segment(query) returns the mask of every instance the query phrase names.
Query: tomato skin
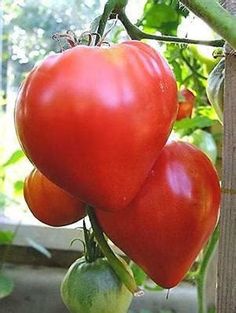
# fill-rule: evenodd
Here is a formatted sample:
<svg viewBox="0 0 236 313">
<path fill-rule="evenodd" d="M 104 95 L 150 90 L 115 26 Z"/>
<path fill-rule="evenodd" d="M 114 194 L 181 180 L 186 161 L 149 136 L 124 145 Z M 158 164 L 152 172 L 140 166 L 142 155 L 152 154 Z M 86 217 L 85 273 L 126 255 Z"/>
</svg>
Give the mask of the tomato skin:
<svg viewBox="0 0 236 313">
<path fill-rule="evenodd" d="M 125 211 L 111 212 L 96 210 L 97 217 L 102 228 L 109 238 L 149 275 L 157 284 L 165 288 L 170 288 L 178 284 L 184 276 L 214 229 L 218 218 L 220 197 L 220 187 L 216 172 L 207 156 L 195 147 L 187 143 L 181 142 L 173 142 L 167 144 L 163 149 L 149 176 L 138 194 Z"/>
<path fill-rule="evenodd" d="M 144 43 L 130 41 L 110 47 L 96 47 L 78 46 L 47 58 L 37 67 L 32 70 L 19 92 L 15 112 L 15 124 L 19 140 L 26 154 L 33 164 L 46 176 L 56 184 L 82 200 L 94 206 L 111 210 L 124 209 L 134 197 L 145 179 L 164 145 L 170 132 L 177 113 L 177 96 L 176 83 L 172 73 L 164 59 L 154 50 Z"/>
<path fill-rule="evenodd" d="M 100 258 L 95 261 L 90 263 L 86 262 L 84 256 L 73 263 L 66 274 L 61 285 L 61 293 L 63 301 L 71 313 L 87 313 L 85 312 L 94 313 L 126 313 L 131 302 L 132 298 L 132 294 L 121 282 L 113 271 L 106 258 Z M 129 270 L 127 265 L 127 270 Z"/>
<path fill-rule="evenodd" d="M 179 93 L 181 99 L 179 101 L 179 106 L 176 120 L 180 120 L 184 118 L 191 117 L 195 101 L 195 97 L 194 95 L 189 89 L 185 88 L 183 89 L 181 89 Z"/>
<path fill-rule="evenodd" d="M 35 168 L 25 180 L 24 187 L 24 197 L 27 204 L 33 215 L 40 221 L 48 225 L 53 226 L 62 226 L 71 224 L 81 219 L 85 216 L 85 210 L 84 205 L 79 199 L 75 198 L 65 191 L 50 181 L 41 173 Z"/>
</svg>

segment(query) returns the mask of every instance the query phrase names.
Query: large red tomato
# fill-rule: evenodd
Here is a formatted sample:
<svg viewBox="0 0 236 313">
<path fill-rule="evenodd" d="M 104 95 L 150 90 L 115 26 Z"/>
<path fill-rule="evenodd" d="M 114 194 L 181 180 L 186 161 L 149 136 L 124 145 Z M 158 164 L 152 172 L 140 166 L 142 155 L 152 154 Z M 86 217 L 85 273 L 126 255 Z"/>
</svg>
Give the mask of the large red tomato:
<svg viewBox="0 0 236 313">
<path fill-rule="evenodd" d="M 213 231 L 217 222 L 220 198 L 220 188 L 216 172 L 207 156 L 192 145 L 182 142 L 172 142 L 165 146 L 140 191 L 125 211 L 111 212 L 96 210 L 97 217 L 101 226 L 110 239 L 134 261 L 159 285 L 166 288 L 170 288 L 178 284 L 186 273 Z"/>
<path fill-rule="evenodd" d="M 25 153 L 41 172 L 56 184 L 89 204 L 114 210 L 126 207 L 134 197 L 147 176 L 157 157 L 166 142 L 177 113 L 177 100 L 176 82 L 165 60 L 154 50 L 142 42 L 130 41 L 109 47 L 96 47 L 78 46 L 58 54 L 47 57 L 43 62 L 32 70 L 19 92 L 15 113 L 15 122 L 18 136 Z"/>
<path fill-rule="evenodd" d="M 29 208 L 35 217 L 40 221 L 48 225 L 55 226 L 61 226 L 70 224 L 75 222 L 79 220 L 85 216 L 85 211 L 84 204 L 80 200 L 75 198 L 59 187 L 50 181 L 42 174 L 38 170 L 34 169 L 26 179 L 24 186 L 24 196 Z"/>
</svg>

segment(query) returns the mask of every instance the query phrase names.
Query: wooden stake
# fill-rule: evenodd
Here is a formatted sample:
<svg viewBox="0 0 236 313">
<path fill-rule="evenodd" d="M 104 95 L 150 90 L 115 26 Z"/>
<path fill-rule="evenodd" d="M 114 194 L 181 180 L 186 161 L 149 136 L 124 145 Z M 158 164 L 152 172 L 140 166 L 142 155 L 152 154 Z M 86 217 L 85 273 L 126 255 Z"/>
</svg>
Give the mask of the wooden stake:
<svg viewBox="0 0 236 313">
<path fill-rule="evenodd" d="M 223 190 L 228 190 L 228 192 L 223 192 L 222 197 L 222 203 L 220 223 L 221 234 L 220 238 L 219 247 L 218 276 L 217 307 L 217 313 L 236 313 L 236 194 L 232 191 L 236 190 L 236 55 L 231 55 L 229 46 L 226 49 L 229 54 L 227 53 L 226 61 L 225 90 L 224 113 L 224 132 L 223 155 L 223 171 L 222 180 Z M 236 14 L 236 0 L 225 0 L 225 6 L 231 13 Z"/>
</svg>

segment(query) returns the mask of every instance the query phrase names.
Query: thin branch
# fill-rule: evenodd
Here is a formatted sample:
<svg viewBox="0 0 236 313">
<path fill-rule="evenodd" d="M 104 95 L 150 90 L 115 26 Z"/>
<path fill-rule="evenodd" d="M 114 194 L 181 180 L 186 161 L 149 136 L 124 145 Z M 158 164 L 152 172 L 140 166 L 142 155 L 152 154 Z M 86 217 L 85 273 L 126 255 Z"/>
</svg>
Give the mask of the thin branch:
<svg viewBox="0 0 236 313">
<path fill-rule="evenodd" d="M 173 36 L 161 36 L 150 34 L 148 34 L 142 31 L 137 27 L 131 23 L 124 11 L 119 12 L 119 19 L 122 23 L 130 37 L 135 40 L 147 39 L 151 39 L 156 40 L 162 42 L 168 42 L 186 44 L 194 44 L 211 46 L 216 47 L 223 47 L 224 45 L 224 40 L 212 40 L 208 41 L 202 40 L 198 40 L 185 38 L 181 38 Z"/>
</svg>

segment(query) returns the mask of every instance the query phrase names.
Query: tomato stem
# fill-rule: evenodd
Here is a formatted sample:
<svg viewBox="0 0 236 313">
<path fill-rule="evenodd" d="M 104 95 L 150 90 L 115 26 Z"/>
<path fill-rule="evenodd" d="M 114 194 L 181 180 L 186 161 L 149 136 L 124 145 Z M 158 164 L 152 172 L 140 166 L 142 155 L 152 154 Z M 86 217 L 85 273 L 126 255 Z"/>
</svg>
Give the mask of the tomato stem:
<svg viewBox="0 0 236 313">
<path fill-rule="evenodd" d="M 217 47 L 223 47 L 224 45 L 224 40 L 212 40 L 208 41 L 204 40 L 197 40 L 185 38 L 181 38 L 173 36 L 160 36 L 146 33 L 142 31 L 129 20 L 124 10 L 121 10 L 118 16 L 120 21 L 121 21 L 127 32 L 131 38 L 131 39 L 136 40 L 147 39 L 151 39 L 156 40 L 162 42 L 166 42 L 184 44 L 193 44 L 210 46 Z"/>
<path fill-rule="evenodd" d="M 99 24 L 97 31 L 98 34 L 102 37 L 104 33 L 107 22 L 112 12 L 116 6 L 116 4 L 117 0 L 108 0 L 105 5 L 104 8 L 103 12 L 100 19 Z M 97 38 L 95 42 L 96 45 L 99 41 L 99 38 Z"/>
<path fill-rule="evenodd" d="M 198 313 L 207 313 L 205 297 L 206 277 L 207 269 L 214 252 L 216 248 L 219 237 L 220 232 L 219 229 L 219 225 L 218 225 L 215 230 L 208 243 L 208 244 L 205 249 L 203 254 L 203 258 L 198 272 L 196 282 L 197 280 L 197 284 L 198 304 Z"/>
<path fill-rule="evenodd" d="M 87 213 L 89 217 L 95 237 L 103 253 L 108 260 L 111 266 L 117 275 L 127 288 L 128 290 L 134 294 L 138 293 L 139 290 L 133 277 L 127 270 L 122 262 L 115 254 L 108 244 L 99 225 L 93 208 L 89 206 L 87 206 Z"/>
</svg>

